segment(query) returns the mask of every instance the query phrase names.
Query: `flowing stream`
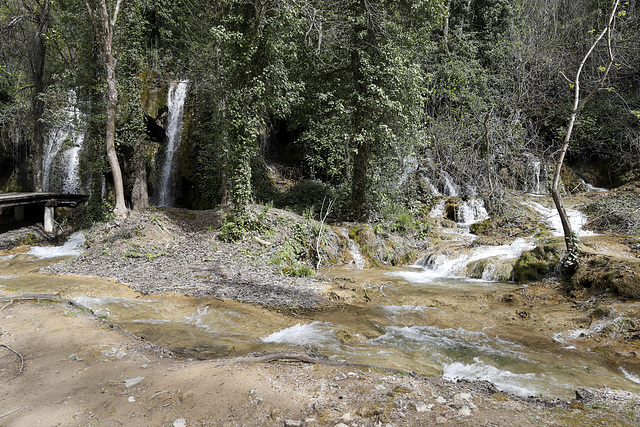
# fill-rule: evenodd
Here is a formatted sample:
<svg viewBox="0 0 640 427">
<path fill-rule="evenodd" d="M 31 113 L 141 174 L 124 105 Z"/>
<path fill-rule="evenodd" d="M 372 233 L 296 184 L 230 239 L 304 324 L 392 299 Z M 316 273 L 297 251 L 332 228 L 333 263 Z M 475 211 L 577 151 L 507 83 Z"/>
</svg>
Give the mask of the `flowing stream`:
<svg viewBox="0 0 640 427">
<path fill-rule="evenodd" d="M 34 248 L 27 253 L 0 256 L 0 286 L 26 293 L 55 293 L 89 309 L 130 332 L 187 357 L 208 358 L 246 354 L 250 352 L 289 349 L 312 352 L 338 359 L 390 367 L 453 379 L 489 380 L 503 390 L 524 396 L 537 395 L 571 398 L 577 386 L 599 387 L 604 386 L 640 392 L 640 373 L 604 361 L 596 354 L 581 346 L 579 336 L 590 330 L 569 330 L 545 338 L 543 333 L 531 328 L 530 323 L 512 321 L 515 312 L 509 307 L 489 303 L 487 297 L 491 293 L 512 291 L 516 286 L 508 283 L 461 277 L 462 265 L 483 258 L 512 257 L 534 244 L 521 238 L 510 245 L 476 248 L 463 255 L 432 255 L 431 260 L 412 267 L 368 270 L 359 268 L 332 268 L 321 272 L 327 277 L 347 278 L 354 294 L 365 292 L 378 295 L 373 301 L 299 316 L 287 316 L 255 306 L 233 302 L 176 295 L 140 295 L 123 285 L 100 279 L 43 275 L 29 272 L 36 268 L 81 251 L 83 236 L 79 232 L 63 246 L 55 248 Z M 464 308 L 454 301 L 473 301 Z M 603 324 L 596 322 L 590 328 L 603 328 Z M 640 314 L 640 306 L 633 308 Z"/>
</svg>

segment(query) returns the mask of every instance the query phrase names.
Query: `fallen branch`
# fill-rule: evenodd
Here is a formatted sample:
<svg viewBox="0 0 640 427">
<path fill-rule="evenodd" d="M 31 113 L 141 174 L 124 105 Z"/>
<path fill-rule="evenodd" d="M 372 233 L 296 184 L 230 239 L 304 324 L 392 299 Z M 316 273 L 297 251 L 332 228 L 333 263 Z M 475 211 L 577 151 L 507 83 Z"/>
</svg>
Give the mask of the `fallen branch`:
<svg viewBox="0 0 640 427">
<path fill-rule="evenodd" d="M 6 348 L 15 354 L 20 358 L 21 364 L 19 370 L 20 374 L 21 373 L 23 372 L 24 360 L 23 356 L 18 352 L 6 344 L 2 343 L 0 343 L 0 347 L 1 346 Z"/>
<path fill-rule="evenodd" d="M 0 415 L 0 418 L 2 418 L 11 414 L 23 408 L 21 407 L 19 407 L 9 412 L 2 415 Z"/>
</svg>

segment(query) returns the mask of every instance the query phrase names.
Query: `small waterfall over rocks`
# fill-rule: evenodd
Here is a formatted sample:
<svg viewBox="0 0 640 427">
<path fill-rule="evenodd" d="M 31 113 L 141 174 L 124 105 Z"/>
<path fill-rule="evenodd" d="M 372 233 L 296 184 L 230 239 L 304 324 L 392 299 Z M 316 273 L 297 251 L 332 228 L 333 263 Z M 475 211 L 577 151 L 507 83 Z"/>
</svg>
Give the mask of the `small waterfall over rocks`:
<svg viewBox="0 0 640 427">
<path fill-rule="evenodd" d="M 358 244 L 354 240 L 349 237 L 349 228 L 343 227 L 336 227 L 333 229 L 347 241 L 348 250 L 350 255 L 352 259 L 347 265 L 347 267 L 352 268 L 359 269 L 363 269 L 365 265 L 365 260 L 359 249 Z"/>
<path fill-rule="evenodd" d="M 81 193 L 81 179 L 79 171 L 80 154 L 84 140 L 86 129 L 86 120 L 84 115 L 77 107 L 77 96 L 74 90 L 68 91 L 67 104 L 63 111 L 64 121 L 60 124 L 52 127 L 49 133 L 43 155 L 43 188 L 45 192 L 68 193 Z"/>
<path fill-rule="evenodd" d="M 156 199 L 156 205 L 161 206 L 173 206 L 175 197 L 174 192 L 174 181 L 176 153 L 180 144 L 182 129 L 184 110 L 184 105 L 187 93 L 188 81 L 172 82 L 168 94 L 168 113 L 166 133 L 167 144 L 165 150 L 165 158 L 160 172 L 160 176 Z"/>
</svg>

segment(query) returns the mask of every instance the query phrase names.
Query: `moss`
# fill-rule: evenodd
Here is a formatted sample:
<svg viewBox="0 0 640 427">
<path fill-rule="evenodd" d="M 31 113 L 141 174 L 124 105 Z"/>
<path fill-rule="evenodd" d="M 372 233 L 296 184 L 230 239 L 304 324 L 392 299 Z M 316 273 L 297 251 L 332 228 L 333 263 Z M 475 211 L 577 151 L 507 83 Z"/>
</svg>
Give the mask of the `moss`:
<svg viewBox="0 0 640 427">
<path fill-rule="evenodd" d="M 485 235 L 494 227 L 493 225 L 493 221 L 489 218 L 486 219 L 480 222 L 475 223 L 470 226 L 470 230 L 472 234 L 479 235 Z"/>
<path fill-rule="evenodd" d="M 547 277 L 552 273 L 556 271 L 560 263 L 560 256 L 557 247 L 552 245 L 540 245 L 533 249 L 523 252 L 514 267 L 513 274 L 514 280 L 520 283 L 525 283 L 538 281 Z"/>
<path fill-rule="evenodd" d="M 361 253 L 373 267 L 380 267 L 381 263 L 374 256 L 375 251 L 374 250 L 375 243 L 373 231 L 369 225 L 363 224 L 357 224 L 349 230 L 349 238 L 355 241 L 358 245 Z"/>
<path fill-rule="evenodd" d="M 39 238 L 35 235 L 31 233 L 27 234 L 21 241 L 22 246 L 23 245 L 31 245 L 39 242 Z"/>
<path fill-rule="evenodd" d="M 591 313 L 591 317 L 595 319 L 600 319 L 608 317 L 611 315 L 611 310 L 607 307 L 599 306 L 599 305 L 595 307 Z"/>
<path fill-rule="evenodd" d="M 488 259 L 483 259 L 481 260 L 475 261 L 471 263 L 467 266 L 467 275 L 471 278 L 478 279 L 482 279 L 483 274 L 489 263 Z"/>
<path fill-rule="evenodd" d="M 564 283 L 568 290 L 580 288 L 587 288 L 596 293 L 601 293 L 610 290 L 622 297 L 636 300 L 640 299 L 640 263 L 631 261 L 626 259 L 616 259 L 602 255 L 590 255 L 582 259 L 575 273 Z"/>
</svg>

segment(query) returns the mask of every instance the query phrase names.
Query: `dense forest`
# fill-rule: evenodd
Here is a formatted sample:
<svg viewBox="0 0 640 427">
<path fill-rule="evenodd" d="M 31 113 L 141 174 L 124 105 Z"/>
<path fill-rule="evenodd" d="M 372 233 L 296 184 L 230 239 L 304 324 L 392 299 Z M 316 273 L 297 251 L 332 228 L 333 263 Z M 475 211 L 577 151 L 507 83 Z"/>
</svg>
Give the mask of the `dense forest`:
<svg viewBox="0 0 640 427">
<path fill-rule="evenodd" d="M 92 194 L 87 211 L 93 217 L 161 204 L 200 209 L 229 205 L 240 211 L 251 202 L 267 203 L 300 211 L 332 201 L 334 219 L 371 220 L 393 213 L 420 210 L 438 195 L 482 197 L 490 211 L 497 212 L 512 191 L 546 193 L 572 110 L 576 70 L 606 23 L 612 7 L 611 0 L 156 0 L 4 0 L 0 6 L 0 190 L 5 191 L 68 191 Z M 640 178 L 640 16 L 636 0 L 618 4 L 609 36 L 614 60 L 601 86 L 578 115 L 566 159 L 565 193 L 585 185 L 613 188 Z M 170 152 L 167 141 L 170 96 L 179 86 L 186 90 L 169 200 L 161 201 L 163 160 Z M 598 44 L 583 65 L 579 88 L 586 94 L 601 81 L 609 57 L 605 42 Z M 51 177 L 72 157 L 78 163 L 77 184 L 67 186 Z M 52 140 L 60 139 L 68 160 L 52 160 Z"/>
</svg>

